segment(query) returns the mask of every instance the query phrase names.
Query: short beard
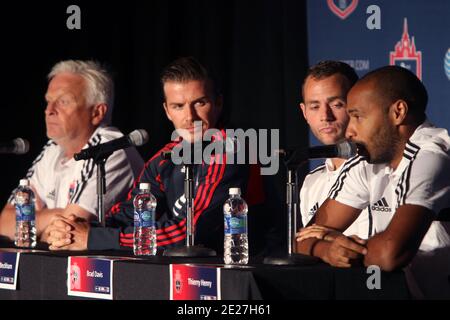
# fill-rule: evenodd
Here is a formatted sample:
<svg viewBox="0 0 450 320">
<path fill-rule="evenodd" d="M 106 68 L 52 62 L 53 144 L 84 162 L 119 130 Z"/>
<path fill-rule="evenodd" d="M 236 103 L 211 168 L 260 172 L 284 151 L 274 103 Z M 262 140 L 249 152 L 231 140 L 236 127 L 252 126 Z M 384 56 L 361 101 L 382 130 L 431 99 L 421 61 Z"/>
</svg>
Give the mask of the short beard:
<svg viewBox="0 0 450 320">
<path fill-rule="evenodd" d="M 373 142 L 373 146 L 375 150 L 380 150 L 380 153 L 375 156 L 377 157 L 370 157 L 369 163 L 374 164 L 390 163 L 394 158 L 398 149 L 399 143 L 400 145 L 400 140 L 396 133 L 395 128 L 391 126 L 387 126 L 382 128 L 380 132 L 376 137 Z M 384 120 L 387 122 L 387 119 Z"/>
</svg>

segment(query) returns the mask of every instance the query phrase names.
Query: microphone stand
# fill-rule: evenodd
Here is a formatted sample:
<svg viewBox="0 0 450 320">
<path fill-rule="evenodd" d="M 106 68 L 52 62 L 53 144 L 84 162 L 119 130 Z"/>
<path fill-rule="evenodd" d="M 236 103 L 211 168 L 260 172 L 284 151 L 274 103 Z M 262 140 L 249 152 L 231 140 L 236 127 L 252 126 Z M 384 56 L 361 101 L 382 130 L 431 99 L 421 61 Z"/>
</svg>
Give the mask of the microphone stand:
<svg viewBox="0 0 450 320">
<path fill-rule="evenodd" d="M 299 207 L 299 194 L 297 170 L 300 164 L 296 161 L 290 161 L 290 159 L 285 159 L 285 164 L 287 168 L 286 196 L 287 214 L 288 221 L 287 230 L 287 236 L 288 250 L 287 255 L 267 257 L 264 260 L 264 264 L 283 265 L 310 265 L 315 264 L 320 261 L 317 257 L 296 253 L 295 252 L 296 243 L 295 236 L 297 228 L 297 218 L 300 212 Z"/>
<path fill-rule="evenodd" d="M 194 200 L 193 165 L 191 164 L 183 164 L 185 174 L 184 185 L 184 189 L 186 200 L 186 245 L 183 247 L 168 248 L 163 252 L 163 256 L 178 257 L 212 257 L 217 255 L 215 251 L 211 249 L 201 246 L 195 245 L 194 236 L 195 232 L 194 227 Z M 170 155 L 168 153 L 162 156 L 165 157 Z"/>
<path fill-rule="evenodd" d="M 106 224 L 104 201 L 104 196 L 106 193 L 106 182 L 105 165 L 107 160 L 115 151 L 133 146 L 139 146 L 145 144 L 148 139 L 148 133 L 143 129 L 132 131 L 129 135 L 104 143 L 97 146 L 82 150 L 74 155 L 74 159 L 77 161 L 83 160 L 92 159 L 97 167 L 97 188 L 98 222 L 104 228 Z"/>
<path fill-rule="evenodd" d="M 92 158 L 94 163 L 97 167 L 97 189 L 98 221 L 100 226 L 105 227 L 106 223 L 105 219 L 104 196 L 106 193 L 106 180 L 105 165 L 108 158 L 114 151 L 111 152 L 103 153 Z M 78 161 L 78 159 L 75 160 Z"/>
<path fill-rule="evenodd" d="M 107 159 L 109 156 L 108 154 L 105 158 L 95 159 L 94 162 L 97 166 L 97 194 L 98 214 L 99 224 L 104 228 L 106 224 L 105 219 L 104 196 L 106 193 L 106 183 L 105 164 Z"/>
</svg>

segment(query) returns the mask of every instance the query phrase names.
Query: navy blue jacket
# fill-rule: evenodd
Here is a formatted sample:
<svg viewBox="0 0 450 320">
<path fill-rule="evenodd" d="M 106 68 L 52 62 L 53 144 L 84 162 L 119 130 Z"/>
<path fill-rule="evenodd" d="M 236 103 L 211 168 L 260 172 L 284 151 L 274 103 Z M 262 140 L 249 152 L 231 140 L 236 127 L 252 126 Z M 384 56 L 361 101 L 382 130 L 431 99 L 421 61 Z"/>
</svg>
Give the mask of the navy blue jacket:
<svg viewBox="0 0 450 320">
<path fill-rule="evenodd" d="M 186 205 L 184 201 L 184 173 L 182 167 L 162 158 L 161 152 L 172 150 L 179 142 L 171 142 L 153 156 L 145 165 L 140 175 L 129 192 L 126 200 L 113 206 L 106 219 L 106 228 L 92 227 L 89 234 L 88 243 L 88 250 L 124 249 L 133 247 L 133 198 L 139 191 L 139 182 L 147 182 L 151 184 L 151 191 L 157 200 L 156 216 L 157 234 L 157 244 L 159 249 L 184 245 L 186 240 L 185 232 L 186 228 Z M 255 254 L 264 249 L 264 240 L 266 229 L 271 223 L 266 216 L 276 213 L 268 211 L 264 205 L 265 195 L 259 165 L 227 164 L 224 157 L 222 163 L 199 164 L 193 165 L 194 181 L 194 206 L 195 244 L 200 244 L 223 253 L 224 226 L 223 215 L 223 204 L 229 196 L 229 187 L 241 187 L 242 195 L 249 205 L 248 221 L 249 229 L 250 254 Z M 220 133 L 225 137 L 225 130 Z M 216 155 L 221 158 L 227 155 Z"/>
</svg>

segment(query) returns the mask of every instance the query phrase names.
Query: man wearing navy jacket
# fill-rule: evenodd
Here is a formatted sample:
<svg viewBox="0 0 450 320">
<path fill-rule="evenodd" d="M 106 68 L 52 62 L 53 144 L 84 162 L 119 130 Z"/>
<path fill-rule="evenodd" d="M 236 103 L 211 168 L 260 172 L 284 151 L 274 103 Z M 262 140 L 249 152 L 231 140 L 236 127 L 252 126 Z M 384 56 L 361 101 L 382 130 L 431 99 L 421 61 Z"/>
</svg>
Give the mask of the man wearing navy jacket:
<svg viewBox="0 0 450 320">
<path fill-rule="evenodd" d="M 214 83 L 203 66 L 192 58 L 180 58 L 168 66 L 163 72 L 161 79 L 165 98 L 164 107 L 167 117 L 174 125 L 181 139 L 169 143 L 146 163 L 139 177 L 135 182 L 125 201 L 117 203 L 112 209 L 106 221 L 107 228 L 92 227 L 87 222 L 68 218 L 56 221 L 49 230 L 49 242 L 51 250 L 93 250 L 133 248 L 133 215 L 134 211 L 132 200 L 137 193 L 140 181 L 151 183 L 151 191 L 157 199 L 156 217 L 158 249 L 184 245 L 186 237 L 186 201 L 184 193 L 184 174 L 182 165 L 177 165 L 161 156 L 161 152 L 171 150 L 183 141 L 190 143 L 194 143 L 194 122 L 202 121 L 200 138 L 209 129 L 217 129 L 212 141 L 223 141 L 227 136 L 221 124 L 222 104 L 222 96 L 218 94 Z M 258 205 L 262 205 L 264 201 L 263 187 L 259 167 L 255 165 L 233 164 L 226 164 L 225 153 L 214 157 L 222 157 L 221 161 L 209 161 L 193 165 L 194 183 L 194 208 L 195 242 L 220 252 L 223 251 L 223 204 L 228 197 L 229 187 L 239 187 L 243 192 L 243 196 L 250 206 L 249 215 L 249 231 L 250 253 L 256 253 L 264 246 L 261 238 L 265 236 L 265 231 L 261 232 L 258 227 L 271 224 L 270 218 L 264 217 L 265 214 L 277 214 L 267 209 L 251 209 Z"/>
</svg>

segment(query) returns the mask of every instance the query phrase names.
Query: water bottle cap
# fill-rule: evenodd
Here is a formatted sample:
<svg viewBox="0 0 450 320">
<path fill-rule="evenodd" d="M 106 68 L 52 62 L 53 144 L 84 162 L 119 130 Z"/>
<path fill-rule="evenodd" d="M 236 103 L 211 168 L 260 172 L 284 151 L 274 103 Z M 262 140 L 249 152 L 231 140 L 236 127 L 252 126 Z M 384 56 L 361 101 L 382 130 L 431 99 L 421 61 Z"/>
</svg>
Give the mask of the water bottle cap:
<svg viewBox="0 0 450 320">
<path fill-rule="evenodd" d="M 229 194 L 232 195 L 241 195 L 241 191 L 240 188 L 229 188 Z"/>
<path fill-rule="evenodd" d="M 29 180 L 27 179 L 21 179 L 19 185 L 22 186 L 29 186 Z"/>
<path fill-rule="evenodd" d="M 150 190 L 150 183 L 140 183 L 139 186 L 140 189 L 143 190 Z"/>
</svg>

